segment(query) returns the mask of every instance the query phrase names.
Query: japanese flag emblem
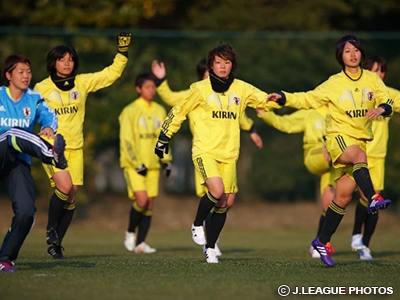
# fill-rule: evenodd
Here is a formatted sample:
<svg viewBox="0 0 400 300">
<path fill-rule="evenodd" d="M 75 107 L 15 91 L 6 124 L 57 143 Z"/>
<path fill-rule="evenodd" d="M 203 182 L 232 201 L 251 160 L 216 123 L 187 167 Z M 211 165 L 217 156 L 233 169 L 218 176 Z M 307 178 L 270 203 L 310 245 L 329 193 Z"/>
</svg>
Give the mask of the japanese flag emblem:
<svg viewBox="0 0 400 300">
<path fill-rule="evenodd" d="M 23 112 L 25 117 L 30 117 L 31 113 L 31 111 L 29 107 L 25 107 L 24 109 L 23 107 Z"/>
</svg>

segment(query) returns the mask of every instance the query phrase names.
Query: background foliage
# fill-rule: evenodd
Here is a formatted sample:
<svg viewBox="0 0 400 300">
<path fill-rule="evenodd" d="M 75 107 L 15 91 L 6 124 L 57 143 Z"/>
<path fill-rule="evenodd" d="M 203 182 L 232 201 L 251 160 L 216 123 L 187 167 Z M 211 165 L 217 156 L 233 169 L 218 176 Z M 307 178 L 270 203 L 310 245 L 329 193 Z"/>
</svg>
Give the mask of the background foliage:
<svg viewBox="0 0 400 300">
<path fill-rule="evenodd" d="M 185 89 L 196 79 L 195 66 L 198 60 L 204 57 L 210 49 L 222 41 L 231 44 L 237 52 L 239 65 L 236 76 L 268 92 L 282 89 L 290 91 L 304 91 L 312 88 L 340 69 L 334 58 L 335 43 L 345 33 L 354 33 L 360 37 L 367 54 L 381 54 L 389 61 L 388 86 L 400 87 L 399 51 L 400 35 L 397 21 L 400 16 L 400 7 L 395 0 L 378 1 L 344 0 L 333 1 L 255 0 L 215 1 L 173 0 L 144 0 L 112 1 L 62 0 L 58 1 L 40 0 L 22 0 L 16 3 L 2 0 L 0 10 L 0 60 L 12 53 L 25 53 L 32 59 L 34 76 L 32 85 L 46 77 L 45 58 L 49 49 L 59 44 L 73 44 L 78 51 L 81 62 L 81 73 L 98 71 L 110 64 L 116 51 L 116 35 L 121 31 L 132 31 L 133 40 L 129 50 L 130 60 L 122 77 L 113 85 L 89 96 L 85 126 L 85 189 L 80 199 L 90 200 L 105 191 L 125 193 L 123 178 L 118 165 L 118 116 L 122 108 L 137 97 L 133 84 L 136 74 L 150 69 L 150 63 L 154 58 L 165 62 L 171 87 L 176 90 Z M 238 166 L 241 200 L 250 200 L 254 195 L 277 201 L 289 201 L 314 198 L 317 179 L 308 173 L 302 162 L 302 135 L 287 135 L 276 131 L 258 120 L 253 110 L 248 109 L 249 115 L 253 118 L 264 141 L 264 149 L 260 151 L 252 143 L 247 135 L 243 132 L 241 157 Z M 168 191 L 179 193 L 192 193 L 190 153 L 183 151 L 191 140 L 186 126 L 172 142 L 175 155 L 175 173 L 166 184 Z M 396 199 L 400 189 L 397 184 L 400 161 L 398 146 L 400 120 L 396 115 L 391 122 L 391 134 L 387 159 L 386 193 Z M 34 172 L 39 193 L 47 193 L 47 180 L 39 164 L 34 163 Z M 278 113 L 290 113 L 291 109 L 283 109 Z"/>
</svg>

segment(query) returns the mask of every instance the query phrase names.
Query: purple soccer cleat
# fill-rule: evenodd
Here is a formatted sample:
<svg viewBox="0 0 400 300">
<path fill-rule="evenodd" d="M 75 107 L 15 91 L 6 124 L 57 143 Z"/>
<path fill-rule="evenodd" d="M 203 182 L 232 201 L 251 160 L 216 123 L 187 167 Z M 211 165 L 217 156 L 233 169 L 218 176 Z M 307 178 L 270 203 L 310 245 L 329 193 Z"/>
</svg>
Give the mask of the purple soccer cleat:
<svg viewBox="0 0 400 300">
<path fill-rule="evenodd" d="M 1 262 L 0 263 L 0 271 L 3 272 L 17 272 L 17 269 L 13 267 L 11 263 L 3 261 Z"/>
<path fill-rule="evenodd" d="M 64 138 L 60 133 L 55 136 L 53 149 L 54 159 L 54 164 L 57 168 L 62 169 L 66 169 L 68 165 L 65 157 L 64 152 L 66 145 L 65 139 Z"/>
<path fill-rule="evenodd" d="M 369 214 L 373 214 L 377 213 L 378 210 L 385 209 L 391 204 L 391 200 L 389 199 L 385 199 L 379 194 L 375 194 L 377 195 L 374 195 L 369 203 L 368 202 L 367 210 Z"/>
<path fill-rule="evenodd" d="M 330 267 L 334 267 L 334 263 L 330 256 L 331 252 L 328 246 L 323 244 L 317 239 L 319 238 L 317 238 L 313 240 L 311 244 L 316 251 L 320 254 L 320 258 L 321 260 L 326 266 Z"/>
</svg>

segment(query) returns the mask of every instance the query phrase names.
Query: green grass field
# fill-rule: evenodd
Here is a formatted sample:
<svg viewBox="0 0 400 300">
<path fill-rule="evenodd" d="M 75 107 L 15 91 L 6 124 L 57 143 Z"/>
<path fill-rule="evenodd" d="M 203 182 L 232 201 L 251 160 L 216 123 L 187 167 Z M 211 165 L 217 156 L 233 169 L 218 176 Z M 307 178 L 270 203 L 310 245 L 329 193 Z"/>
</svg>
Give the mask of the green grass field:
<svg viewBox="0 0 400 300">
<path fill-rule="evenodd" d="M 38 229 L 33 230 L 23 247 L 17 265 L 18 273 L 0 273 L 0 300 L 41 299 L 63 300 L 104 299 L 248 299 L 328 299 L 340 297 L 347 299 L 400 299 L 400 257 L 398 232 L 380 232 L 374 236 L 373 249 L 374 261 L 360 261 L 355 253 L 350 250 L 348 230 L 338 232 L 334 237 L 334 246 L 337 252 L 333 256 L 336 263 L 334 268 L 324 267 L 319 259 L 311 259 L 308 254 L 309 243 L 315 232 L 310 230 L 225 230 L 221 238 L 220 246 L 223 253 L 219 264 L 207 264 L 202 255 L 201 247 L 195 245 L 191 240 L 189 230 L 168 231 L 154 230 L 150 232 L 148 243 L 159 250 L 154 254 L 138 254 L 127 252 L 123 246 L 123 232 L 107 231 L 90 231 L 72 227 L 65 240 L 65 260 L 54 260 L 47 254 L 43 231 Z M 287 285 L 293 290 L 297 287 L 393 287 L 393 294 L 388 296 L 382 295 L 301 295 L 291 294 L 287 297 L 280 297 L 277 292 L 279 285 Z"/>
</svg>

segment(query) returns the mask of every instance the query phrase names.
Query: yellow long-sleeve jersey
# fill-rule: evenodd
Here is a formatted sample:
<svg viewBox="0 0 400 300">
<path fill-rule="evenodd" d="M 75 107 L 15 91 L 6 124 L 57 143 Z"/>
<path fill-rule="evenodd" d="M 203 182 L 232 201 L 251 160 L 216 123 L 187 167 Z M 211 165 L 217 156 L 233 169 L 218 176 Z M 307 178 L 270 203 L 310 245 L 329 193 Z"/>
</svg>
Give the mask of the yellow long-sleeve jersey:
<svg viewBox="0 0 400 300">
<path fill-rule="evenodd" d="M 239 122 L 244 113 L 246 107 L 261 108 L 267 111 L 281 106 L 274 102 L 265 103 L 268 94 L 241 80 L 235 79 L 226 92 L 221 93 L 217 93 L 212 90 L 211 84 L 209 78 L 201 81 L 194 83 L 190 86 L 190 90 L 180 102 L 172 108 L 163 124 L 161 129 L 168 137 L 172 137 L 178 130 L 188 114 L 191 113 L 190 117 L 193 122 L 193 138 L 192 157 L 195 158 L 199 156 L 205 155 L 213 157 L 215 160 L 226 163 L 236 163 L 239 154 L 240 144 L 240 129 Z"/>
<path fill-rule="evenodd" d="M 189 91 L 189 89 L 180 91 L 172 91 L 169 85 L 167 80 L 164 80 L 161 85 L 157 88 L 157 92 L 163 102 L 170 106 L 174 106 L 178 104 L 182 100 L 186 97 L 185 96 Z M 254 123 L 252 119 L 250 119 L 245 112 L 240 120 L 240 129 L 247 131 L 249 131 Z M 193 122 L 191 117 L 191 112 L 187 115 L 191 132 L 193 132 Z"/>
<path fill-rule="evenodd" d="M 315 109 L 303 110 L 305 109 L 298 110 L 288 115 L 278 115 L 273 112 L 265 112 L 260 118 L 264 120 L 269 125 L 282 132 L 290 134 L 299 133 L 303 133 L 303 142 L 304 156 L 309 155 L 313 151 L 317 151 L 321 152 L 322 146 L 324 141 L 323 137 L 325 133 L 325 120 L 328 109 L 326 105 L 325 105 Z"/>
<path fill-rule="evenodd" d="M 160 160 L 154 153 L 154 145 L 156 144 L 162 122 L 166 117 L 166 110 L 160 105 L 152 101 L 150 103 L 140 97 L 124 108 L 119 116 L 120 130 L 120 164 L 121 168 L 130 168 L 137 169 L 141 164 L 145 165 L 147 169 L 160 169 Z M 164 156 L 162 162 L 169 163 L 172 159 L 170 154 Z"/>
<path fill-rule="evenodd" d="M 388 117 L 386 118 L 382 116 L 372 122 L 372 130 L 374 135 L 374 139 L 367 143 L 367 156 L 369 157 L 382 158 L 386 158 L 387 148 L 387 144 L 389 136 L 389 122 L 391 118 Z M 400 114 L 400 91 L 390 87 L 387 87 L 394 103 L 394 111 Z"/>
<path fill-rule="evenodd" d="M 312 108 L 317 108 L 328 102 L 328 113 L 326 123 L 326 130 L 327 134 L 342 133 L 354 138 L 368 141 L 373 139 L 372 125 L 372 121 L 365 116 L 368 110 L 376 107 L 381 104 L 385 103 L 389 105 L 393 108 L 393 101 L 390 96 L 388 89 L 380 78 L 376 73 L 366 70 L 362 70 L 362 74 L 359 74 L 359 78 L 349 78 L 343 71 L 332 76 L 313 90 L 307 92 L 291 93 L 285 92 L 286 98 L 286 105 L 299 109 L 303 108 L 307 109 Z"/>
<path fill-rule="evenodd" d="M 85 115 L 85 107 L 88 95 L 90 93 L 109 86 L 117 80 L 121 75 L 128 61 L 127 57 L 121 54 L 116 54 L 113 64 L 98 72 L 75 75 L 75 87 L 67 91 L 63 91 L 58 88 L 49 77 L 40 82 L 35 85 L 34 90 L 40 92 L 49 106 L 53 109 L 58 117 L 59 123 L 58 133 L 62 134 L 66 141 L 66 149 L 79 149 L 83 147 L 83 126 Z"/>
</svg>

